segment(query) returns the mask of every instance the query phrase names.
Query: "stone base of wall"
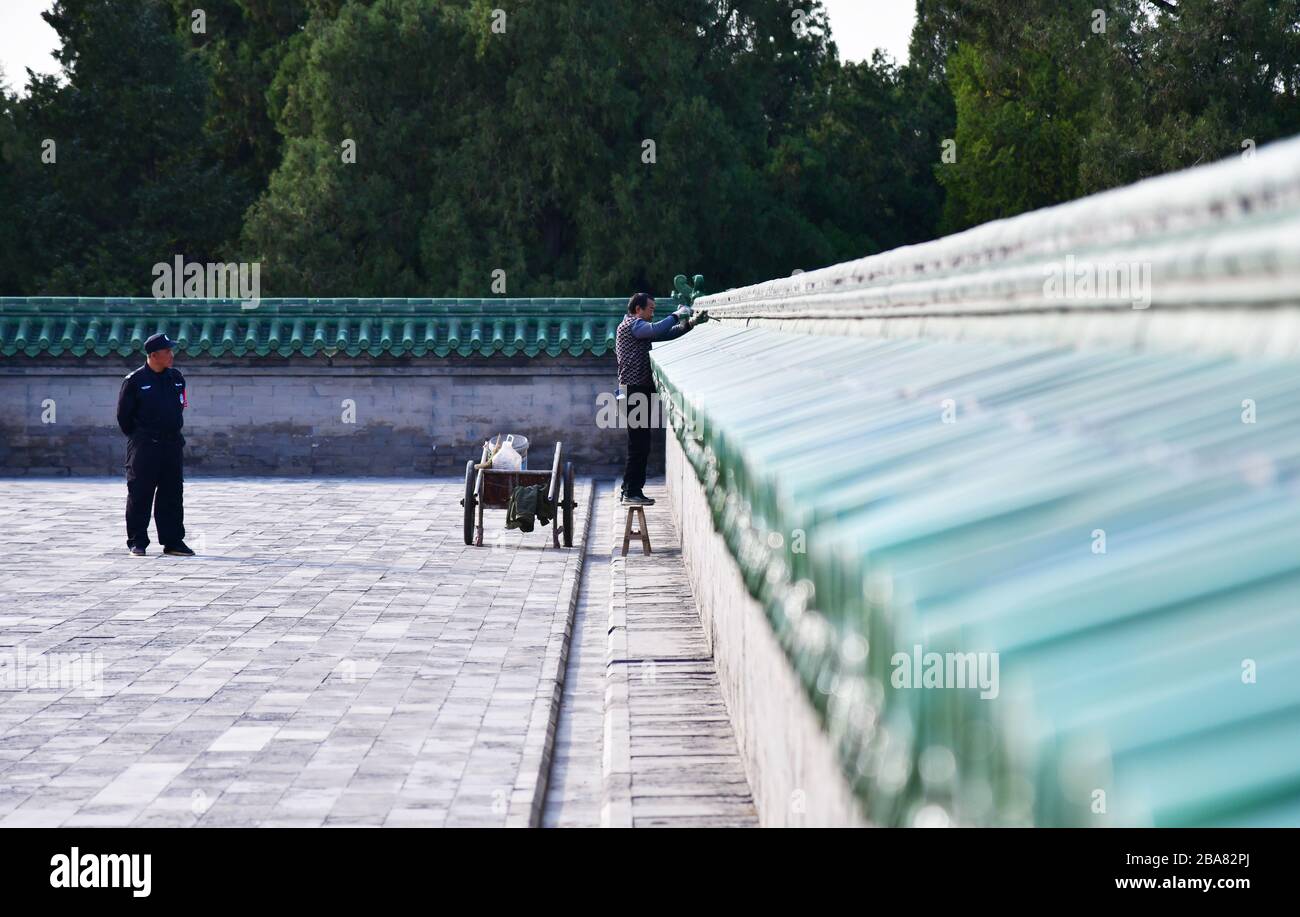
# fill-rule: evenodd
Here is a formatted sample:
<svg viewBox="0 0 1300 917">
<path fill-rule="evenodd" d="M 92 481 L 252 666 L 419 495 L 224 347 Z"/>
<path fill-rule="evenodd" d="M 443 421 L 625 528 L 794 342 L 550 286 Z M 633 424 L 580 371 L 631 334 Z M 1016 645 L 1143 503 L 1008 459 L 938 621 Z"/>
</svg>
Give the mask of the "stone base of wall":
<svg viewBox="0 0 1300 917">
<path fill-rule="evenodd" d="M 193 358 L 180 354 L 175 364 L 186 376 L 190 406 L 185 415 L 186 469 L 188 474 L 345 475 L 410 476 L 462 473 L 466 459 L 477 459 L 482 440 L 498 432 L 519 433 L 530 437 L 530 467 L 548 467 L 557 439 L 582 476 L 621 470 L 626 448 L 625 431 L 597 427 L 598 394 L 616 391 L 614 358 L 489 357 L 464 359 L 366 358 Z M 56 359 L 9 359 L 0 364 L 0 475 L 120 474 L 126 443 L 115 422 L 116 402 L 123 376 L 142 364 L 140 358 L 66 356 Z"/>
<path fill-rule="evenodd" d="M 667 435 L 666 474 L 672 509 L 679 529 L 686 568 L 713 656 L 760 820 L 764 827 L 867 826 L 815 711 L 779 645 L 760 605 L 748 594 L 739 569 L 713 524 L 702 487 L 672 434 Z"/>
</svg>

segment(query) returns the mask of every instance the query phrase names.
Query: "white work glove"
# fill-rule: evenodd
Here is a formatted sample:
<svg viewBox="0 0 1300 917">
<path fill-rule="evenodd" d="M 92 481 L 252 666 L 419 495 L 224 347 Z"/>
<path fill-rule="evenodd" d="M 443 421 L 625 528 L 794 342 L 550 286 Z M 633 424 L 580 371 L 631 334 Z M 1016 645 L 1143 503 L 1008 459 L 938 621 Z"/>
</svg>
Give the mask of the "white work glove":
<svg viewBox="0 0 1300 917">
<path fill-rule="evenodd" d="M 679 324 L 688 321 L 691 316 L 693 311 L 689 305 L 683 305 L 676 310 L 673 314 L 676 318 Z"/>
</svg>

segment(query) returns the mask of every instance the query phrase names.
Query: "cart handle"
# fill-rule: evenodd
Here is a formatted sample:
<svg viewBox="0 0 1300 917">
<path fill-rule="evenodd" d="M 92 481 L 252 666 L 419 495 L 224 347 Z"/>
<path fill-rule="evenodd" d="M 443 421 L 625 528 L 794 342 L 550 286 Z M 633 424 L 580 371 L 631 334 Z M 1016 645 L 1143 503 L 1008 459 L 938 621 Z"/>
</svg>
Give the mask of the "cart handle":
<svg viewBox="0 0 1300 917">
<path fill-rule="evenodd" d="M 559 494 L 561 467 L 561 442 L 556 442 L 553 463 L 548 494 L 549 501 L 553 504 L 557 502 Z"/>
</svg>

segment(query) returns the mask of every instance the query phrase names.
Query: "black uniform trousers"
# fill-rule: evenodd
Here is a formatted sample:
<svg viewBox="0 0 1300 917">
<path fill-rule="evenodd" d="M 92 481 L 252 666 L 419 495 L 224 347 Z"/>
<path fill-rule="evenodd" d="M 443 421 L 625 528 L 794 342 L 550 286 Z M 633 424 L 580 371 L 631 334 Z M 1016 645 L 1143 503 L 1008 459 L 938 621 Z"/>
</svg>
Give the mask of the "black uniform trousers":
<svg viewBox="0 0 1300 917">
<path fill-rule="evenodd" d="M 657 391 L 653 385 L 626 385 L 628 419 L 627 423 L 628 435 L 627 457 L 623 477 L 624 494 L 641 495 L 644 487 L 652 441 L 652 395 Z M 634 395 L 644 399 L 643 406 L 638 410 L 634 410 Z M 641 421 L 634 424 L 633 418 Z"/>
<path fill-rule="evenodd" d="M 183 440 L 178 433 L 160 435 L 137 432 L 128 439 L 126 458 L 128 496 L 125 515 L 129 547 L 147 547 L 150 541 L 148 531 L 151 507 L 160 543 L 165 547 L 181 543 L 184 539 L 183 510 Z"/>
</svg>

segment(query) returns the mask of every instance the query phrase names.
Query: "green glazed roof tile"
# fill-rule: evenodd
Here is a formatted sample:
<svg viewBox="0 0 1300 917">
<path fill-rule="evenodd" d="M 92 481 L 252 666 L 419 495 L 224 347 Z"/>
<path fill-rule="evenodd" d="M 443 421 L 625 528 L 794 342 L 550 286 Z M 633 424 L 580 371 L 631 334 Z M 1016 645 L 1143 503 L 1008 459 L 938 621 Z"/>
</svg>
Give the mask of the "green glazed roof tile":
<svg viewBox="0 0 1300 917">
<path fill-rule="evenodd" d="M 1115 825 L 1279 824 L 1300 804 L 1300 503 L 1300 378 L 1295 362 L 913 339 L 881 340 L 789 334 L 730 325 L 708 325 L 652 355 L 659 387 L 672 406 L 673 432 L 704 486 L 716 524 L 825 723 L 867 814 L 878 825 L 907 825 L 944 819 L 960 824 Z M 923 652 L 996 654 L 1000 686 L 995 698 L 961 688 L 928 690 L 895 683 L 896 655 Z M 1258 405 L 1255 423 L 1242 423 L 1243 399 Z"/>
<path fill-rule="evenodd" d="M 519 299 L 263 299 L 252 309 L 235 300 L 192 300 L 140 298 L 0 297 L 0 356 L 127 355 L 140 351 L 146 338 L 161 330 L 177 340 L 182 353 L 245 357 L 348 354 L 432 356 L 601 356 L 612 354 L 615 330 L 625 311 L 626 300 L 617 298 Z"/>
</svg>

